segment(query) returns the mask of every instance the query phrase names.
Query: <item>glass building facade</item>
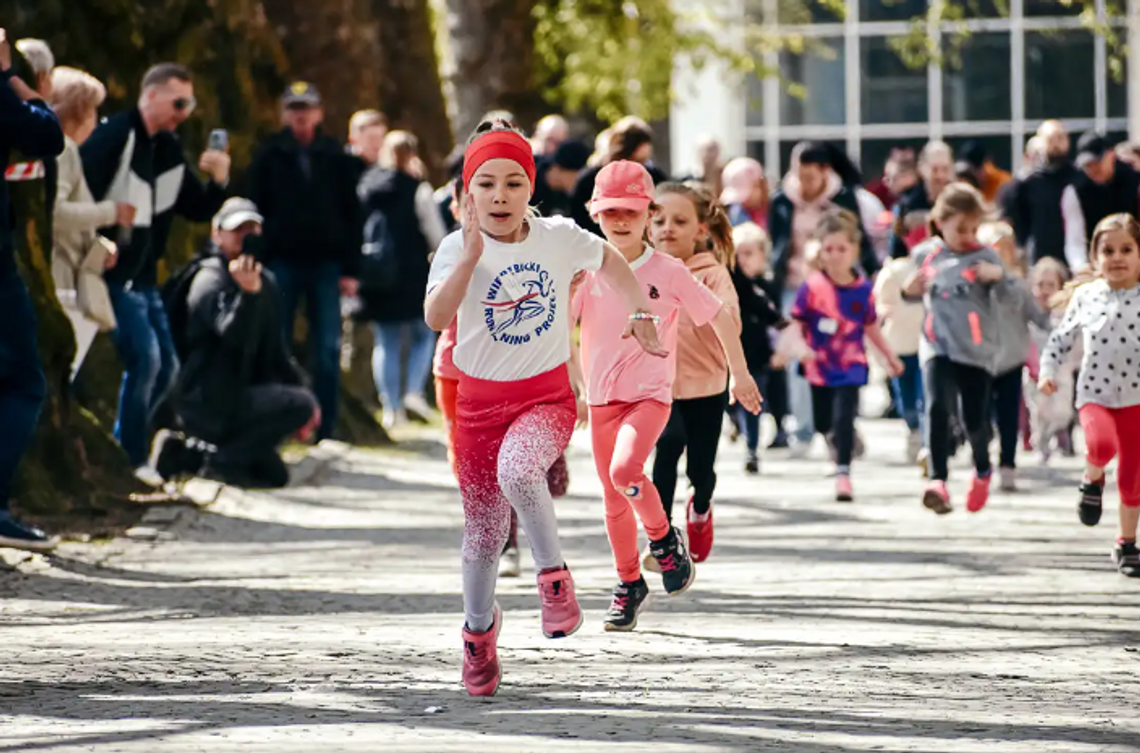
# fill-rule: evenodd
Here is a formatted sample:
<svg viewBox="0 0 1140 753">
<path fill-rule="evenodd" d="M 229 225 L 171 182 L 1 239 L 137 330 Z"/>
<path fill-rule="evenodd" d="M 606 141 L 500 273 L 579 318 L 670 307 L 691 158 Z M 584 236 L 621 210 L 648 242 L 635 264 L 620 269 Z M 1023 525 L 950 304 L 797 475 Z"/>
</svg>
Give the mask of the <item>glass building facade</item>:
<svg viewBox="0 0 1140 753">
<path fill-rule="evenodd" d="M 749 153 L 761 160 L 772 174 L 785 172 L 792 146 L 805 138 L 841 144 L 861 165 L 866 176 L 877 176 L 893 146 L 920 146 L 933 137 L 958 146 L 971 139 L 982 142 L 998 166 L 1017 168 L 1025 141 L 1045 118 L 1062 119 L 1073 133 L 1094 129 L 1122 140 L 1127 132 L 1126 81 L 1110 76 L 1106 39 L 1081 25 L 1079 3 L 1069 8 L 1056 0 L 1009 0 L 1008 15 L 986 0 L 962 4 L 974 15 L 961 21 L 930 25 L 929 36 L 946 54 L 942 63 L 916 69 L 903 64 L 890 40 L 908 35 L 915 16 L 925 12 L 926 0 L 845 0 L 846 18 L 839 18 L 814 0 L 792 4 L 771 0 L 746 3 L 747 13 L 771 33 L 797 39 L 795 47 L 767 53 L 765 67 L 779 74 L 748 82 L 745 136 Z M 1101 0 L 1099 18 L 1116 25 L 1124 43 L 1123 19 L 1110 19 Z"/>
</svg>

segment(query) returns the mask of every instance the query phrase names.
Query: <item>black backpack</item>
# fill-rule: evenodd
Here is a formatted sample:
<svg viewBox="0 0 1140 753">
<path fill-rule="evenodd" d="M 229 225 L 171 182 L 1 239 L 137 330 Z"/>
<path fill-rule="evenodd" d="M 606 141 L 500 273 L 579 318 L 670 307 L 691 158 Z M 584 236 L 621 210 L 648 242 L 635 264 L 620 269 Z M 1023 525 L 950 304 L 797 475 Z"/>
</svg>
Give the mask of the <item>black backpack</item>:
<svg viewBox="0 0 1140 753">
<path fill-rule="evenodd" d="M 384 211 L 377 209 L 372 211 L 367 220 L 364 230 L 364 241 L 361 263 L 361 288 L 370 292 L 389 293 L 398 289 L 401 281 L 399 257 L 391 232 L 388 219 Z"/>
<path fill-rule="evenodd" d="M 162 297 L 175 350 L 180 360 L 185 362 L 188 354 L 187 341 L 189 317 L 188 298 L 191 286 L 198 272 L 211 257 L 200 256 L 193 259 L 185 266 L 175 272 L 162 288 Z"/>
</svg>

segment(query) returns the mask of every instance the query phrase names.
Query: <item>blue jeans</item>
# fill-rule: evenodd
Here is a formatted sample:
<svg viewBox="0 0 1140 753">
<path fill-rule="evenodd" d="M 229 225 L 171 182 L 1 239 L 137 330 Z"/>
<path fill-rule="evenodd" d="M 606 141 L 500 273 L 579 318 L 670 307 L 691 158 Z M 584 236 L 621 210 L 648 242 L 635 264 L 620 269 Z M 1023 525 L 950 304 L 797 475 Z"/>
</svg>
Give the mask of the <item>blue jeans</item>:
<svg viewBox="0 0 1140 753">
<path fill-rule="evenodd" d="M 812 409 L 812 396 L 811 385 L 801 373 L 797 364 L 789 364 L 786 369 L 788 390 L 788 402 L 789 412 L 795 420 L 795 429 L 792 435 L 800 444 L 810 444 L 815 436 Z M 789 318 L 794 307 L 797 290 L 784 290 L 782 296 L 782 313 Z"/>
<path fill-rule="evenodd" d="M 341 318 L 339 281 L 341 276 L 341 266 L 334 262 L 306 265 L 287 262 L 276 262 L 270 266 L 282 296 L 282 314 L 287 342 L 292 345 L 296 310 L 301 297 L 305 297 L 310 336 L 309 347 L 314 391 L 321 409 L 322 422 L 317 434 L 317 440 L 331 438 L 337 420 L 340 374 Z"/>
<path fill-rule="evenodd" d="M 113 284 L 108 287 L 117 325 L 113 338 L 124 366 L 124 373 L 120 391 L 118 415 L 114 428 L 114 435 L 135 467 L 143 465 L 148 457 L 151 417 L 175 382 L 179 366 L 164 305 L 158 288 L 127 288 Z"/>
<path fill-rule="evenodd" d="M 0 260 L 0 309 L 3 313 L 4 323 L 0 331 L 0 431 L 0 514 L 7 511 L 16 469 L 33 436 L 42 404 L 46 395 L 46 383 L 40 362 L 36 336 L 36 324 L 32 302 L 24 285 L 14 268 L 6 269 Z M 9 253 L 1 248 L 0 253 Z"/>
<path fill-rule="evenodd" d="M 391 410 L 403 409 L 403 398 L 405 394 L 423 395 L 431 371 L 437 337 L 422 317 L 407 321 L 376 323 L 372 325 L 375 341 L 372 363 L 373 373 L 377 389 L 384 407 Z M 402 382 L 402 355 L 405 333 L 410 341 L 406 388 Z"/>
<path fill-rule="evenodd" d="M 917 355 L 907 355 L 899 357 L 905 367 L 903 375 L 899 377 L 894 377 L 891 381 L 895 402 L 908 427 L 912 431 L 921 430 L 924 424 L 925 406 L 921 367 Z"/>
</svg>

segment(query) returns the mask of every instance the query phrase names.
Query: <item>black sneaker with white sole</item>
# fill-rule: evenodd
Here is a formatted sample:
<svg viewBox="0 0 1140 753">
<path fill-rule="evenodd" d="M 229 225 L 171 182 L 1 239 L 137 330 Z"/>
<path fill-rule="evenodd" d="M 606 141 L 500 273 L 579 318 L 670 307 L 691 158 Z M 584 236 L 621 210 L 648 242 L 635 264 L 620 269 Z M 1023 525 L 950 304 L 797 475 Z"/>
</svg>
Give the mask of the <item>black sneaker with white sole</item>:
<svg viewBox="0 0 1140 753">
<path fill-rule="evenodd" d="M 650 542 L 650 552 L 660 567 L 664 588 L 670 596 L 682 593 L 689 588 L 695 578 L 695 566 L 692 561 L 686 544 L 678 528 L 673 527 L 663 539 Z"/>
<path fill-rule="evenodd" d="M 1117 567 L 1119 572 L 1128 577 L 1140 577 L 1140 551 L 1135 542 L 1118 542 L 1114 547 L 1112 554 L 1112 560 Z"/>
<path fill-rule="evenodd" d="M 206 456 L 204 445 L 193 440 L 189 440 L 179 433 L 164 429 L 157 432 L 153 441 L 149 467 L 154 469 L 163 480 L 170 481 L 185 477 L 194 476 L 200 472 Z"/>
<path fill-rule="evenodd" d="M 3 547 L 35 552 L 51 552 L 59 545 L 59 538 L 55 536 L 49 536 L 37 528 L 25 524 L 12 517 L 9 511 L 0 511 L 0 547 Z"/>
<path fill-rule="evenodd" d="M 1104 482 L 1102 478 L 1100 482 L 1085 481 L 1079 486 L 1080 498 L 1078 506 L 1078 512 L 1081 522 L 1087 526 L 1096 526 L 1101 519 L 1103 503 Z"/>
<path fill-rule="evenodd" d="M 623 632 L 635 629 L 639 613 L 646 604 L 649 596 L 648 586 L 644 578 L 640 578 L 635 582 L 620 582 L 613 590 L 613 599 L 604 619 L 604 630 Z"/>
</svg>

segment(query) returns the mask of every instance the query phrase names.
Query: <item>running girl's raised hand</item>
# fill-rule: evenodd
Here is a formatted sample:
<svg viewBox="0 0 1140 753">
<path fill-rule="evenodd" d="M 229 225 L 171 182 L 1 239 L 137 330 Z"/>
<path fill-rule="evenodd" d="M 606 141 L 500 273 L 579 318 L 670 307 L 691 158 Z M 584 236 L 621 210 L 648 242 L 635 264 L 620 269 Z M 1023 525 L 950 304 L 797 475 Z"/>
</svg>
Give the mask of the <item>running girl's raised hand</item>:
<svg viewBox="0 0 1140 753">
<path fill-rule="evenodd" d="M 1038 388 L 1041 393 L 1046 396 L 1052 396 L 1057 392 L 1058 386 L 1055 380 L 1049 379 L 1041 379 L 1038 384 Z"/>
<path fill-rule="evenodd" d="M 483 238 L 474 199 L 469 192 L 464 198 L 463 226 L 464 252 L 470 261 L 476 261 L 481 258 L 484 248 Z"/>
<path fill-rule="evenodd" d="M 741 404 L 746 410 L 754 415 L 758 415 L 762 408 L 763 398 L 755 381 L 750 374 L 744 373 L 739 378 L 733 377 L 731 386 L 732 402 Z"/>
<path fill-rule="evenodd" d="M 668 356 L 668 351 L 663 348 L 659 340 L 655 322 L 651 319 L 630 319 L 622 338 L 634 337 L 645 352 L 656 357 L 664 358 Z"/>
</svg>

